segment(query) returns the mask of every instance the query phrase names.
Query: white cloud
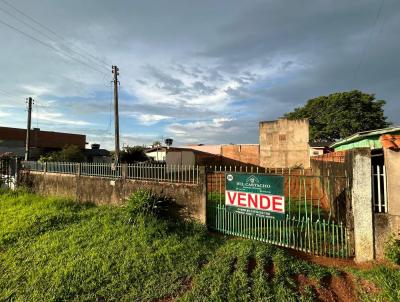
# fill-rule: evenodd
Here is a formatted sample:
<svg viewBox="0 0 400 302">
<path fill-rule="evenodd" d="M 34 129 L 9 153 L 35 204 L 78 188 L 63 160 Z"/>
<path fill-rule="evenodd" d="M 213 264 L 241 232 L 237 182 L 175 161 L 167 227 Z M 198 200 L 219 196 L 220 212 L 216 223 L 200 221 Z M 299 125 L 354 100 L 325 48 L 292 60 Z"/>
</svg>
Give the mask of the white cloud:
<svg viewBox="0 0 400 302">
<path fill-rule="evenodd" d="M 2 112 L 0 112 L 0 117 L 7 117 L 11 115 L 10 113 Z"/>
<path fill-rule="evenodd" d="M 79 126 L 85 126 L 92 125 L 92 123 L 86 121 L 69 119 L 65 118 L 65 117 L 62 113 L 54 112 L 42 112 L 38 113 L 33 111 L 32 115 L 32 119 L 36 119 L 40 121 L 49 122 L 56 124 L 74 125 Z"/>
<path fill-rule="evenodd" d="M 138 113 L 136 114 L 132 114 L 131 116 L 135 117 L 141 124 L 146 125 L 152 125 L 164 120 L 170 119 L 171 117 L 163 115 L 153 114 L 146 114 Z"/>
</svg>

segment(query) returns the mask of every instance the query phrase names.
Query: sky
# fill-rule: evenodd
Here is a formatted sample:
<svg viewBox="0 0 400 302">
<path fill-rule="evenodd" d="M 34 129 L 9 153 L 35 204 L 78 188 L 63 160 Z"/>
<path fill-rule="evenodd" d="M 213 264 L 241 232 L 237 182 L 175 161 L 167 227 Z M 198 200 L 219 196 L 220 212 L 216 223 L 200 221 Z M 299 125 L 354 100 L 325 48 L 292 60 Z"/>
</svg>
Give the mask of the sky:
<svg viewBox="0 0 400 302">
<path fill-rule="evenodd" d="M 44 130 L 86 134 L 88 143 L 100 143 L 102 147 L 113 149 L 113 115 L 112 108 L 113 92 L 111 66 L 118 65 L 120 72 L 120 123 L 121 145 L 145 145 L 169 137 L 174 139 L 174 145 L 236 143 L 258 143 L 258 121 L 276 119 L 302 105 L 311 98 L 336 92 L 356 89 L 375 94 L 377 99 L 386 99 L 385 114 L 393 124 L 400 124 L 400 0 L 329 0 L 307 1 L 290 0 L 260 1 L 170 0 L 166 1 L 44 0 L 0 0 L 0 36 L 2 40 L 0 51 L 0 126 L 26 128 L 26 97 L 35 99 L 32 126 Z"/>
</svg>

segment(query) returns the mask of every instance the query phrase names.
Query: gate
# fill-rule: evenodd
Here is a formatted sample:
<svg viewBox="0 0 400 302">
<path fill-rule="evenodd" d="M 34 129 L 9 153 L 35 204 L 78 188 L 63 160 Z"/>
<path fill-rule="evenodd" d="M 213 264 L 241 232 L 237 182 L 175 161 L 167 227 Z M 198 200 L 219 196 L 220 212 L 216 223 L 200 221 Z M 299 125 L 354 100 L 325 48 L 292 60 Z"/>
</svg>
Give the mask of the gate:
<svg viewBox="0 0 400 302">
<path fill-rule="evenodd" d="M 207 167 L 207 225 L 212 230 L 231 235 L 244 237 L 317 255 L 344 258 L 352 257 L 354 252 L 351 238 L 346 222 L 346 211 L 351 203 L 351 199 L 348 179 L 346 175 L 340 176 L 329 175 L 323 176 L 313 175 L 311 170 L 297 169 L 262 169 L 258 167 L 215 167 Z M 239 172 L 251 175 L 282 175 L 284 179 L 285 214 L 283 219 L 278 220 L 273 217 L 268 217 L 257 215 L 251 215 L 238 211 L 230 211 L 225 205 L 225 175 L 230 172 Z"/>
<path fill-rule="evenodd" d="M 17 173 L 18 162 L 16 158 L 6 153 L 0 156 L 0 188 L 7 188 L 14 189 L 16 185 Z"/>
</svg>

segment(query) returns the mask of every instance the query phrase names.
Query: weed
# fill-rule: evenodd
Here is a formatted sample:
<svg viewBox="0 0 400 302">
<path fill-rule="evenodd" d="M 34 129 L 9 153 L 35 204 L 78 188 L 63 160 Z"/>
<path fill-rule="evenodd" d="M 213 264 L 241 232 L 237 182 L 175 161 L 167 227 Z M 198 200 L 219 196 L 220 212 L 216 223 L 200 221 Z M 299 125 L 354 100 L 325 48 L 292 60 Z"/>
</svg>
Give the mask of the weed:
<svg viewBox="0 0 400 302">
<path fill-rule="evenodd" d="M 397 240 L 394 235 L 393 235 L 389 237 L 389 238 L 385 243 L 384 250 L 384 254 L 387 259 L 395 264 L 396 264 L 400 265 L 400 240 Z"/>
</svg>

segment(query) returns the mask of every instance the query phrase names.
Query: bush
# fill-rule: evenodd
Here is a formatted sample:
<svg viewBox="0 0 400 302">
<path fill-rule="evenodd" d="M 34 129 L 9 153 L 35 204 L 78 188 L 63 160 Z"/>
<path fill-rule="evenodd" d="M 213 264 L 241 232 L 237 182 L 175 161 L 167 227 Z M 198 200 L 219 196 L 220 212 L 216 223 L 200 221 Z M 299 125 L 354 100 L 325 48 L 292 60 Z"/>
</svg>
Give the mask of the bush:
<svg viewBox="0 0 400 302">
<path fill-rule="evenodd" d="M 168 213 L 168 207 L 171 200 L 165 196 L 161 196 L 157 195 L 150 191 L 146 190 L 138 190 L 128 199 L 127 210 L 129 217 L 129 222 L 135 222 L 139 217 L 152 216 L 158 218 L 166 217 Z"/>
<path fill-rule="evenodd" d="M 384 250 L 384 254 L 387 259 L 392 262 L 396 264 L 400 265 L 400 240 L 397 240 L 394 235 L 392 235 L 385 244 Z"/>
</svg>

